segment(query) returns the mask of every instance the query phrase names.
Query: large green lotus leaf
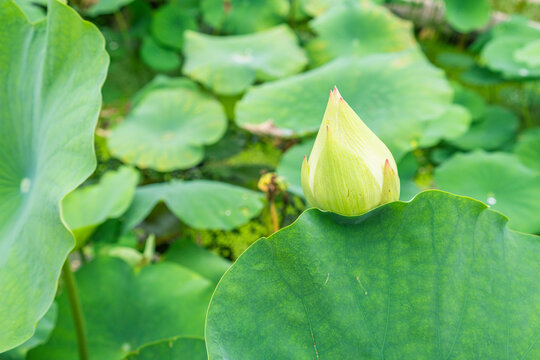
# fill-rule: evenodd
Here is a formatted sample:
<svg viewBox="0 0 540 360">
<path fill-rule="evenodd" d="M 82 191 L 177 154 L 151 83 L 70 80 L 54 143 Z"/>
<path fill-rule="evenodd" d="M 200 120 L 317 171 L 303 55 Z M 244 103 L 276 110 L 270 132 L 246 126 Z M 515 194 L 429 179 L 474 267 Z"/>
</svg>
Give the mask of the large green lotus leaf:
<svg viewBox="0 0 540 360">
<path fill-rule="evenodd" d="M 207 360 L 207 355 L 205 342 L 203 338 L 179 337 L 162 341 L 143 347 L 136 353 L 128 357 L 126 360 Z"/>
<path fill-rule="evenodd" d="M 481 56 L 487 67 L 492 70 L 502 72 L 506 78 L 527 78 L 540 76 L 540 65 L 530 66 L 528 62 L 521 61 L 516 58 L 517 54 L 525 48 L 532 42 L 528 37 L 506 36 L 501 36 L 494 39 L 485 46 L 482 51 Z M 537 36 L 540 37 L 540 31 Z"/>
<path fill-rule="evenodd" d="M 277 174 L 283 177 L 287 184 L 287 191 L 299 196 L 304 197 L 301 182 L 301 167 L 305 156 L 309 157 L 314 143 L 314 139 L 307 139 L 301 143 L 290 148 L 282 157 L 276 170 Z"/>
<path fill-rule="evenodd" d="M 531 42 L 527 44 L 522 48 L 518 49 L 514 52 L 514 59 L 519 62 L 523 63 L 529 67 L 540 67 L 540 39 Z"/>
<path fill-rule="evenodd" d="M 388 146 L 396 159 L 413 147 L 412 141 L 419 138 L 426 122 L 443 114 L 451 103 L 452 91 L 441 70 L 434 68 L 416 51 L 409 52 L 390 55 L 376 55 L 360 58 L 339 58 L 319 68 L 281 80 L 259 86 L 253 87 L 238 104 L 236 110 L 236 120 L 237 124 L 251 131 L 282 136 L 304 135 L 313 133 L 319 129 L 330 89 L 337 85 L 342 95 L 361 118 Z"/>
<path fill-rule="evenodd" d="M 197 29 L 197 24 L 194 12 L 187 10 L 181 6 L 171 3 L 160 7 L 152 16 L 151 30 L 154 37 L 162 44 L 177 50 L 182 50 L 183 42 L 183 37 L 184 31 Z"/>
<path fill-rule="evenodd" d="M 201 7 L 204 22 L 219 31 L 236 34 L 244 34 L 256 32 L 267 29 L 284 22 L 289 14 L 289 0 L 283 0 L 202 0 Z"/>
<path fill-rule="evenodd" d="M 308 44 L 308 48 L 316 63 L 320 64 L 339 56 L 357 55 L 362 56 L 372 54 L 397 52 L 418 47 L 412 31 L 412 24 L 395 16 L 386 8 L 368 3 L 353 2 L 341 4 L 333 7 L 313 20 L 309 24 L 318 36 Z"/>
<path fill-rule="evenodd" d="M 136 271 L 125 262 L 117 258 L 102 257 L 84 266 L 75 274 L 85 318 L 89 349 L 93 359 L 120 360 L 132 352 L 147 344 L 177 336 L 203 336 L 205 314 L 214 286 L 210 281 L 187 269 L 172 263 L 164 263 L 148 266 Z M 50 339 L 45 345 L 35 348 L 29 352 L 28 360 L 72 360 L 77 358 L 76 340 L 68 300 L 64 292 L 59 298 L 59 315 L 57 325 Z"/>
<path fill-rule="evenodd" d="M 231 262 L 228 260 L 196 244 L 188 239 L 182 239 L 172 244 L 165 254 L 164 259 L 167 261 L 176 263 L 194 271 L 217 284 L 225 271 L 231 266 Z"/>
<path fill-rule="evenodd" d="M 540 174 L 524 166 L 515 155 L 506 153 L 487 153 L 478 151 L 473 153 L 456 155 L 437 168 L 435 172 L 435 182 L 438 188 L 457 194 L 473 197 L 484 202 L 504 214 L 510 219 L 509 226 L 513 229 L 529 233 L 535 233 L 540 232 L 540 200 Z"/>
<path fill-rule="evenodd" d="M 445 113 L 429 122 L 419 141 L 419 147 L 430 147 L 435 145 L 444 139 L 447 140 L 459 137 L 465 133 L 469 128 L 471 121 L 471 114 L 466 108 L 460 105 L 454 104 L 449 107 Z"/>
<path fill-rule="evenodd" d="M 164 202 L 171 211 L 181 220 L 191 227 L 199 229 L 231 230 L 246 223 L 252 218 L 258 215 L 264 206 L 263 196 L 259 193 L 240 187 L 215 181 L 202 180 L 186 181 L 185 182 L 175 181 L 144 186 L 137 189 L 132 203 L 124 217 L 123 229 L 126 231 L 132 228 L 142 221 L 159 202 Z"/>
<path fill-rule="evenodd" d="M 186 60 L 183 70 L 187 75 L 200 82 L 217 93 L 225 95 L 235 95 L 243 92 L 257 80 L 272 80 L 292 75 L 301 71 L 308 61 L 303 51 L 297 44 L 297 37 L 287 25 L 280 26 L 258 33 L 253 34 L 223 37 L 207 35 L 191 31 L 185 33 L 185 47 L 184 52 Z"/>
<path fill-rule="evenodd" d="M 53 303 L 46 313 L 38 322 L 33 336 L 19 346 L 4 353 L 0 354 L 0 360 L 24 360 L 29 350 L 46 342 L 48 339 L 56 324 L 58 309 L 56 302 Z"/>
<path fill-rule="evenodd" d="M 65 197 L 62 202 L 62 213 L 67 226 L 74 233 L 76 240 L 78 246 L 82 245 L 98 226 L 106 220 L 119 217 L 127 210 L 131 203 L 139 177 L 137 171 L 130 167 L 125 166 L 116 171 L 110 171 L 104 174 L 98 184 L 85 186 L 74 191 Z"/>
<path fill-rule="evenodd" d="M 444 0 L 445 4 L 445 16 L 452 27 L 461 32 L 466 33 L 483 27 L 487 25 L 490 19 L 491 13 L 491 9 L 488 0 Z"/>
<path fill-rule="evenodd" d="M 129 4 L 135 0 L 98 0 L 90 7 L 84 11 L 85 16 L 94 17 L 101 15 L 114 13 L 118 11 L 123 7 Z"/>
<path fill-rule="evenodd" d="M 222 137 L 227 127 L 227 122 L 223 108 L 218 101 L 208 94 L 200 90 L 192 83 L 184 78 L 174 86 L 159 88 L 152 88 L 148 91 L 143 90 L 143 96 L 136 104 L 125 120 L 113 130 L 108 140 L 108 146 L 113 156 L 117 157 L 126 163 L 132 164 L 142 168 L 151 168 L 160 171 L 169 171 L 177 169 L 186 169 L 199 163 L 204 157 L 204 145 L 214 143 Z"/>
<path fill-rule="evenodd" d="M 460 136 L 447 139 L 450 143 L 461 149 L 470 150 L 475 149 L 479 149 L 493 150 L 501 147 L 514 137 L 519 124 L 519 120 L 515 114 L 509 110 L 498 106 L 488 106 L 483 116 L 473 123 L 467 132 Z"/>
<path fill-rule="evenodd" d="M 530 129 L 523 131 L 520 135 L 517 143 L 514 149 L 514 152 L 523 163 L 530 168 L 540 172 L 540 128 L 536 128 Z"/>
<path fill-rule="evenodd" d="M 107 72 L 108 58 L 104 48 L 104 40 L 95 26 L 82 20 L 77 13 L 67 6 L 55 1 L 50 1 L 48 19 L 31 24 L 13 1 L 0 0 L 0 83 L 2 87 L 0 96 L 0 226 L 0 352 L 13 348 L 32 336 L 36 322 L 45 314 L 53 300 L 62 264 L 74 244 L 73 237 L 63 224 L 60 215 L 60 200 L 90 175 L 96 165 L 93 150 L 93 134 L 101 104 L 100 89 Z"/>
<path fill-rule="evenodd" d="M 150 67 L 155 70 L 167 72 L 175 70 L 179 67 L 181 62 L 178 54 L 170 50 L 163 47 L 159 44 L 150 36 L 144 36 L 140 51 L 140 55 L 142 60 Z"/>
<path fill-rule="evenodd" d="M 387 204 L 359 217 L 344 217 L 314 209 L 304 212 L 295 223 L 270 237 L 259 240 L 246 251 L 223 277 L 214 294 L 207 314 L 206 337 L 209 359 L 496 359 L 519 358 L 535 359 L 540 357 L 539 333 L 540 313 L 537 308 L 540 301 L 540 242 L 538 237 L 509 231 L 505 226 L 506 218 L 477 201 L 437 191 L 427 191 L 416 196 L 410 203 L 398 202 Z"/>
</svg>

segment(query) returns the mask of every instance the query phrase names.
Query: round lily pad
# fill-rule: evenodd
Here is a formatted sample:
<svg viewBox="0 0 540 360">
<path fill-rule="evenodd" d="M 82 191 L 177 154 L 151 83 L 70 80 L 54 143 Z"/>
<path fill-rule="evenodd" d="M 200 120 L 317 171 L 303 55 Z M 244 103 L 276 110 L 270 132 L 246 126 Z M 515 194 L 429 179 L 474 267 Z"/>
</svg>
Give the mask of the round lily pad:
<svg viewBox="0 0 540 360">
<path fill-rule="evenodd" d="M 98 184 L 90 185 L 77 189 L 64 198 L 62 202 L 62 213 L 67 226 L 73 233 L 76 239 L 77 246 L 81 246 L 99 225 L 108 219 L 116 218 L 123 214 L 128 208 L 131 203 L 137 183 L 139 179 L 138 172 L 132 168 L 128 167 L 122 167 L 117 171 L 110 171 L 104 174 Z"/>
<path fill-rule="evenodd" d="M 141 59 L 150 67 L 154 70 L 168 72 L 177 69 L 180 65 L 180 58 L 178 54 L 161 46 L 150 36 L 146 36 L 143 40 L 140 50 Z"/>
<path fill-rule="evenodd" d="M 450 143 L 459 148 L 465 150 L 480 149 L 493 150 L 501 147 L 515 137 L 519 122 L 517 116 L 511 111 L 499 106 L 488 106 L 483 116 L 473 123 L 467 132 L 464 133 L 460 136 L 447 139 Z"/>
<path fill-rule="evenodd" d="M 528 62 L 523 61 L 523 59 L 519 60 L 520 56 L 515 54 L 523 54 L 524 49 L 531 43 L 531 39 L 515 36 L 502 36 L 494 39 L 487 44 L 482 51 L 481 55 L 483 60 L 491 70 L 502 72 L 505 77 L 510 78 L 523 78 L 536 77 L 540 76 L 540 65 L 530 66 Z"/>
<path fill-rule="evenodd" d="M 438 188 L 457 194 L 472 197 L 482 201 L 488 205 L 506 215 L 510 220 L 509 224 L 510 228 L 529 233 L 535 233 L 540 232 L 540 201 L 540 174 L 522 164 L 515 155 L 506 153 L 487 153 L 479 151 L 468 154 L 458 154 L 444 163 L 435 170 L 435 182 Z"/>
<path fill-rule="evenodd" d="M 159 202 L 163 201 L 178 218 L 193 228 L 202 229 L 230 230 L 246 223 L 252 218 L 258 215 L 264 206 L 264 202 L 262 194 L 240 187 L 215 181 L 199 180 L 181 182 L 177 181 L 149 185 L 140 187 L 136 190 L 133 202 L 124 217 L 123 227 L 126 232 L 142 221 Z"/>
<path fill-rule="evenodd" d="M 144 345 L 178 336 L 203 336 L 206 311 L 214 286 L 210 281 L 179 265 L 171 263 L 163 263 L 147 266 L 137 271 L 121 259 L 109 257 L 101 257 L 84 266 L 75 273 L 82 307 L 84 311 L 89 350 L 94 359 L 121 360 Z M 58 323 L 49 340 L 45 345 L 35 348 L 29 352 L 28 360 L 72 360 L 78 358 L 74 328 L 67 297 L 65 291 L 58 299 L 59 310 Z"/>
<path fill-rule="evenodd" d="M 164 340 L 156 343 L 145 346 L 140 349 L 134 354 L 127 357 L 126 360 L 163 360 L 167 359 L 176 360 L 207 360 L 206 346 L 205 343 L 204 338 L 186 337 L 176 337 L 176 338 Z"/>
<path fill-rule="evenodd" d="M 168 171 L 189 168 L 199 163 L 204 157 L 204 145 L 216 143 L 226 131 L 227 122 L 223 109 L 219 102 L 208 94 L 202 91 L 193 83 L 185 79 L 181 79 L 174 85 L 157 88 L 151 84 L 149 90 L 142 89 L 142 96 L 123 122 L 118 125 L 112 132 L 108 140 L 108 146 L 113 156 L 117 157 L 126 163 L 132 164 L 142 168 L 150 168 L 160 171 Z"/>
<path fill-rule="evenodd" d="M 487 25 L 490 19 L 491 13 L 491 8 L 488 0 L 476 0 L 472 1 L 468 0 L 444 0 L 445 6 L 445 16 L 452 27 L 461 32 L 466 33 L 476 29 L 479 29 Z"/>
<path fill-rule="evenodd" d="M 471 114 L 466 108 L 460 105 L 452 104 L 444 114 L 429 122 L 419 141 L 419 147 L 430 147 L 435 145 L 442 140 L 447 140 L 457 138 L 466 133 L 469 128 L 471 121 Z"/>
<path fill-rule="evenodd" d="M 0 94 L 0 266 L 0 353 L 19 345 L 32 336 L 37 322 L 47 311 L 53 301 L 61 268 L 74 243 L 73 237 L 64 225 L 60 212 L 60 200 L 90 175 L 95 167 L 93 148 L 93 135 L 101 105 L 100 89 L 107 72 L 108 60 L 103 37 L 95 26 L 83 20 L 73 9 L 57 1 L 49 1 L 47 19 L 32 24 L 16 4 L 9 0 L 0 0 L 0 83 L 2 87 Z"/>
<path fill-rule="evenodd" d="M 522 132 L 519 136 L 518 141 L 514 149 L 514 153 L 516 154 L 523 164 L 532 169 L 540 172 L 540 128 L 536 127 L 538 128 L 528 129 Z"/>
<path fill-rule="evenodd" d="M 153 13 L 151 27 L 152 34 L 156 40 L 164 45 L 180 51 L 183 45 L 183 35 L 186 30 L 197 30 L 197 25 L 194 11 L 185 10 L 187 9 L 174 3 L 170 3 L 160 7 L 157 11 Z"/>
<path fill-rule="evenodd" d="M 285 22 L 289 13 L 289 0 L 201 0 L 201 10 L 203 14 L 203 20 L 215 29 L 226 33 L 239 34 L 244 34 L 256 32 L 270 28 L 281 23 Z"/>
<path fill-rule="evenodd" d="M 422 132 L 425 123 L 446 112 L 452 97 L 452 91 L 442 72 L 432 66 L 416 51 L 389 55 L 373 55 L 361 58 L 339 58 L 319 68 L 281 80 L 253 87 L 236 106 L 236 123 L 252 132 L 270 134 L 283 137 L 300 136 L 313 133 L 319 129 L 330 90 L 336 85 L 343 96 L 360 117 L 388 146 L 397 160 L 403 154 L 415 146 L 412 141 L 418 139 Z"/>
<path fill-rule="evenodd" d="M 486 359 L 519 358 L 526 354 L 532 359 L 540 357 L 540 346 L 537 342 L 540 295 L 540 239 L 536 236 L 514 232 L 505 227 L 506 218 L 477 201 L 438 191 L 427 191 L 417 195 L 410 203 L 398 202 L 389 203 L 359 217 L 344 217 L 314 209 L 304 212 L 294 224 L 254 244 L 236 261 L 217 286 L 208 310 L 205 329 L 209 360 L 234 359 Z"/>
<path fill-rule="evenodd" d="M 327 11 L 310 22 L 310 26 L 318 36 L 308 44 L 308 49 L 317 64 L 323 63 L 336 57 L 340 56 L 357 55 L 362 56 L 370 54 L 398 52 L 418 46 L 412 31 L 412 24 L 397 17 L 384 7 L 375 5 L 368 2 L 354 2 L 333 6 Z"/>
<path fill-rule="evenodd" d="M 301 71 L 307 63 L 307 59 L 303 51 L 297 44 L 297 37 L 288 26 L 283 25 L 256 34 L 221 37 L 212 36 L 190 31 L 185 33 L 185 51 L 186 60 L 183 70 L 190 77 L 199 81 L 217 93 L 225 95 L 235 95 L 243 92 L 257 80 L 272 80 L 292 75 Z"/>
<path fill-rule="evenodd" d="M 540 67 L 540 39 L 531 42 L 518 49 L 514 53 L 514 59 L 519 62 L 524 64 L 531 68 L 536 67 Z"/>
</svg>

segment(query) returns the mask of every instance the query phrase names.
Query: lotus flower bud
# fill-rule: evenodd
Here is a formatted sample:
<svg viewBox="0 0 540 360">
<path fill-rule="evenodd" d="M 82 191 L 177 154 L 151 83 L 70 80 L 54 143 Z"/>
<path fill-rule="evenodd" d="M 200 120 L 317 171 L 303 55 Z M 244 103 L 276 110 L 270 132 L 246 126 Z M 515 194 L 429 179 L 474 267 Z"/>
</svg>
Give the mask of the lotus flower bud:
<svg viewBox="0 0 540 360">
<path fill-rule="evenodd" d="M 379 205 L 399 199 L 400 185 L 396 164 L 392 154 L 381 140 L 366 126 L 355 112 L 343 99 L 335 87 L 331 93 L 324 117 L 308 161 L 305 156 L 302 168 L 301 179 L 304 195 L 309 205 L 344 215 L 358 215 L 366 212 Z"/>
</svg>

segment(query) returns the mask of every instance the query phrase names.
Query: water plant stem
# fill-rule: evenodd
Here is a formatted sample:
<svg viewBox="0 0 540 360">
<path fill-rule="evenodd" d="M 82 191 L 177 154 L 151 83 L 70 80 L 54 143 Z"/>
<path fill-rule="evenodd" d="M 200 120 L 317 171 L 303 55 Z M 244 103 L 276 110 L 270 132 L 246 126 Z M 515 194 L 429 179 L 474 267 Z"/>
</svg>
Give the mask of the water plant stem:
<svg viewBox="0 0 540 360">
<path fill-rule="evenodd" d="M 277 210 L 274 199 L 271 199 L 269 202 L 270 212 L 273 228 L 273 232 L 275 232 L 279 230 L 280 228 L 279 223 L 279 219 L 278 215 Z"/>
<path fill-rule="evenodd" d="M 69 302 L 77 339 L 78 351 L 80 360 L 90 360 L 88 347 L 85 324 L 75 279 L 68 260 L 67 258 L 62 268 L 62 275 L 66 292 L 67 292 Z"/>
</svg>

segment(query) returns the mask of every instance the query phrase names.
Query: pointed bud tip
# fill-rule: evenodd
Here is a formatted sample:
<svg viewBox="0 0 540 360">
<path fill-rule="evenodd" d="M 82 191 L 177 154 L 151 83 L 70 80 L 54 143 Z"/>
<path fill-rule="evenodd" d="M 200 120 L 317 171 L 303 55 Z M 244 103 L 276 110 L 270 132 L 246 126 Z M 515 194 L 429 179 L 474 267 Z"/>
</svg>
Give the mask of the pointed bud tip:
<svg viewBox="0 0 540 360">
<path fill-rule="evenodd" d="M 332 97 L 332 96 L 336 98 L 340 99 L 342 98 L 340 92 L 339 94 L 339 89 L 338 91 L 337 86 L 334 86 L 334 88 L 330 93 L 330 97 Z"/>
</svg>

